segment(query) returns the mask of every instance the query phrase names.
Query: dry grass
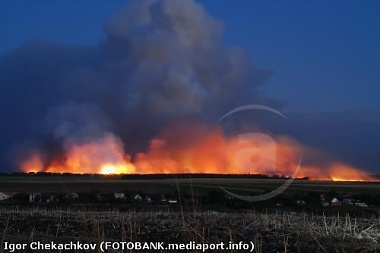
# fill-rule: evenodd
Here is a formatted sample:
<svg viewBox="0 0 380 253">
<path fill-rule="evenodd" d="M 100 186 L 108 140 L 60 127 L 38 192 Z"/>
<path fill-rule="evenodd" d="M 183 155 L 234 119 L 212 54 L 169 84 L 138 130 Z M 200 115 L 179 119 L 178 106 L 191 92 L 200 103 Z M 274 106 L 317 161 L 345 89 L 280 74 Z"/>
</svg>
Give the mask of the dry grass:
<svg viewBox="0 0 380 253">
<path fill-rule="evenodd" d="M 173 243 L 177 242 L 186 243 L 190 241 L 201 243 L 252 241 L 256 244 L 255 252 L 376 252 L 380 250 L 380 219 L 357 219 L 346 216 L 342 217 L 310 216 L 306 214 L 287 215 L 273 214 L 264 214 L 252 212 L 243 213 L 222 213 L 210 214 L 194 212 L 190 213 L 176 212 L 123 212 L 112 211 L 106 212 L 49 210 L 34 208 L 23 210 L 12 208 L 0 211 L 0 239 L 15 242 L 28 242 L 34 240 L 46 241 L 67 242 L 72 240 L 86 242 L 99 242 L 104 240 L 117 241 L 161 241 Z"/>
</svg>

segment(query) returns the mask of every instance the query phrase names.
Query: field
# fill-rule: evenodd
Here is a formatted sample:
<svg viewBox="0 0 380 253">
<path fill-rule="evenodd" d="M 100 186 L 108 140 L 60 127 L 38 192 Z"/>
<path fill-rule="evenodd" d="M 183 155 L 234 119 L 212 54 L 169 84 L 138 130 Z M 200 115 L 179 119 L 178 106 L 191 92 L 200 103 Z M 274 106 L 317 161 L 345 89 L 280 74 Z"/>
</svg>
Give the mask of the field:
<svg viewBox="0 0 380 253">
<path fill-rule="evenodd" d="M 210 190 L 224 188 L 228 190 L 244 193 L 260 193 L 275 189 L 286 181 L 282 179 L 248 179 L 204 178 L 172 179 L 141 179 L 137 180 L 123 179 L 119 177 L 102 177 L 104 178 L 86 176 L 4 176 L 0 178 L 0 191 L 7 192 L 64 192 L 89 191 L 114 192 L 128 190 L 143 190 L 149 193 L 155 193 L 158 191 L 170 191 L 179 189 L 185 192 L 189 192 L 194 191 L 201 195 L 207 194 Z M 322 181 L 295 180 L 284 193 L 315 192 L 319 192 L 334 191 L 355 194 L 365 194 L 380 193 L 380 183 L 364 182 L 344 182 Z"/>
<path fill-rule="evenodd" d="M 233 192 L 246 195 L 259 194 L 273 190 L 285 182 L 281 179 L 209 178 L 153 179 L 122 179 L 118 177 L 66 176 L 8 176 L 0 177 L 0 192 L 45 193 L 93 192 L 110 194 L 117 192 L 141 192 L 145 194 L 173 194 L 181 200 L 176 205 L 164 204 L 153 204 L 129 202 L 121 203 L 103 201 L 101 206 L 77 203 L 64 205 L 60 204 L 28 203 L 19 205 L 16 201 L 0 205 L 0 236 L 1 244 L 6 241 L 25 243 L 33 241 L 66 243 L 72 241 L 89 242 L 98 243 L 102 241 L 146 241 L 151 242 L 162 241 L 166 243 L 187 243 L 193 241 L 198 243 L 239 242 L 253 242 L 255 246 L 254 252 L 380 252 L 380 216 L 375 214 L 380 211 L 379 205 L 372 205 L 368 208 L 350 207 L 320 207 L 319 198 L 320 193 L 341 195 L 368 196 L 377 201 L 380 191 L 380 184 L 366 182 L 338 182 L 295 180 L 284 193 L 269 201 L 252 204 L 244 203 L 234 200 L 224 202 L 217 199 L 213 201 L 213 197 L 223 196 L 222 187 Z M 293 200 L 300 197 L 316 196 L 316 203 L 309 203 L 301 207 L 295 205 Z M 127 251 L 116 250 L 107 252 L 137 252 L 131 250 Z M 212 252 L 246 252 L 236 250 Z M 282 201 L 283 206 L 277 206 Z"/>
<path fill-rule="evenodd" d="M 153 212 L 96 212 L 84 211 L 80 212 L 62 211 L 49 211 L 36 209 L 24 210 L 9 209 L 0 211 L 0 235 L 3 241 L 23 243 L 33 241 L 65 243 L 74 241 L 98 243 L 102 241 L 135 241 L 177 243 L 187 243 L 193 241 L 197 243 L 242 242 L 253 242 L 255 246 L 254 252 L 378 252 L 380 248 L 380 221 L 368 219 L 353 219 L 348 216 L 340 217 L 334 217 L 299 215 L 262 214 L 251 212 L 241 214 L 225 213 L 211 213 Z M 249 252 L 240 250 L 215 251 L 216 252 Z M 108 252 L 137 252 L 132 250 L 127 251 L 116 250 Z M 190 252 L 202 252 L 200 251 L 186 251 Z"/>
</svg>

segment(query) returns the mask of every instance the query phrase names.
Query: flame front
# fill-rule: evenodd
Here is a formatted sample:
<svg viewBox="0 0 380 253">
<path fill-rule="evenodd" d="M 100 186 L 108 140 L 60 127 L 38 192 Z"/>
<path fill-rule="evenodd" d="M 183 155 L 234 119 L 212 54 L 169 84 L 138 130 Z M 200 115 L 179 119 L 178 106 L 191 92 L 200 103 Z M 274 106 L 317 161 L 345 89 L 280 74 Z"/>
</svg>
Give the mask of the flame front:
<svg viewBox="0 0 380 253">
<path fill-rule="evenodd" d="M 182 124 L 178 124 L 169 128 L 156 138 L 152 139 L 146 152 L 136 154 L 132 162 L 130 155 L 125 154 L 123 144 L 114 134 L 108 134 L 90 141 L 72 142 L 65 145 L 65 152 L 62 159 L 53 161 L 48 164 L 44 163 L 41 154 L 34 150 L 28 157 L 20 162 L 20 169 L 25 172 L 36 172 L 40 171 L 60 173 L 122 174 L 183 173 L 206 173 L 229 174 L 274 174 L 290 176 L 294 173 L 300 155 L 306 152 L 308 156 L 316 156 L 317 152 L 305 147 L 290 137 L 282 136 L 276 138 L 276 151 L 274 160 L 266 159 L 273 156 L 273 147 L 262 143 L 257 151 L 259 153 L 248 155 L 242 152 L 242 156 L 237 155 L 245 148 L 255 146 L 255 140 L 242 146 L 236 138 L 226 138 L 219 127 L 212 127 L 201 124 L 194 124 L 190 126 Z M 339 162 L 335 162 L 319 166 L 304 164 L 296 177 L 309 177 L 316 180 L 351 181 L 369 181 L 373 180 L 368 174 L 354 167 Z"/>
<path fill-rule="evenodd" d="M 26 172 L 42 172 L 40 171 L 57 173 L 100 174 L 128 174 L 136 172 L 133 164 L 129 161 L 129 157 L 125 155 L 122 143 L 112 134 L 107 134 L 102 137 L 88 142 L 68 144 L 63 159 L 55 160 L 46 166 L 44 167 L 42 160 L 42 156 L 36 151 L 33 151 L 28 158 L 20 163 L 20 168 Z"/>
<path fill-rule="evenodd" d="M 43 160 L 40 153 L 37 151 L 32 151 L 29 155 L 19 162 L 19 168 L 23 171 L 27 173 L 34 172 L 34 173 L 38 172 L 43 171 L 44 167 Z"/>
</svg>

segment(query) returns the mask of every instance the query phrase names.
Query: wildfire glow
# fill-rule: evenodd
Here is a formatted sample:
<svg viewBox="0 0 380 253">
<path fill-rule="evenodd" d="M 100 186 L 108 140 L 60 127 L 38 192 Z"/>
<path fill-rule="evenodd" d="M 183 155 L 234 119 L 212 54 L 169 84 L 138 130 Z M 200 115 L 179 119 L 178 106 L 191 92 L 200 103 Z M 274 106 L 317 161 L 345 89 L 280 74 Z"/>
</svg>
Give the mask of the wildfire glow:
<svg viewBox="0 0 380 253">
<path fill-rule="evenodd" d="M 28 157 L 25 157 L 25 160 L 21 160 L 19 163 L 19 167 L 20 167 L 22 171 L 29 173 L 30 172 L 38 172 L 43 171 L 44 166 L 43 163 L 41 156 L 37 151 L 34 151 L 30 153 Z"/>
<path fill-rule="evenodd" d="M 92 174 L 125 174 L 134 173 L 135 170 L 134 165 L 129 162 L 129 157 L 125 155 L 122 143 L 112 134 L 106 134 L 105 136 L 91 141 L 90 142 L 67 144 L 65 153 L 63 159 L 54 161 L 44 166 L 41 156 L 35 151 L 24 161 L 20 163 L 20 168 L 26 172 L 39 172 L 41 171 L 59 173 L 76 173 L 83 174 L 87 173 Z"/>
<path fill-rule="evenodd" d="M 125 163 L 123 164 L 105 164 L 101 166 L 101 169 L 99 174 L 104 174 L 108 175 L 115 174 L 124 174 L 128 173 L 129 170 L 130 172 L 132 168 L 133 170 L 133 165 L 129 165 L 132 166 L 129 168 Z"/>
<path fill-rule="evenodd" d="M 265 174 L 292 175 L 297 165 L 300 154 L 314 156 L 321 154 L 304 146 L 291 138 L 283 136 L 277 137 L 275 150 L 268 143 L 262 143 L 258 145 L 255 141 L 242 143 L 233 138 L 225 138 L 220 128 L 207 126 L 200 124 L 186 125 L 180 124 L 171 127 L 152 140 L 147 151 L 135 155 L 133 161 L 129 155 L 125 154 L 123 144 L 114 134 L 108 134 L 90 141 L 79 141 L 67 143 L 62 158 L 48 163 L 42 159 L 42 155 L 36 151 L 31 152 L 29 156 L 20 162 L 20 169 L 25 172 L 36 172 L 43 171 L 47 172 L 64 173 L 129 174 L 136 173 L 142 174 L 163 173 L 208 173 L 231 174 Z M 307 164 L 303 164 L 297 176 L 302 177 L 308 176 L 312 179 L 319 180 L 348 181 L 371 181 L 371 177 L 359 169 L 337 162 L 321 166 L 311 166 Z M 272 156 L 274 151 L 275 159 L 265 159 Z M 246 155 L 250 152 L 258 154 Z M 241 152 L 246 149 L 248 153 Z"/>
</svg>

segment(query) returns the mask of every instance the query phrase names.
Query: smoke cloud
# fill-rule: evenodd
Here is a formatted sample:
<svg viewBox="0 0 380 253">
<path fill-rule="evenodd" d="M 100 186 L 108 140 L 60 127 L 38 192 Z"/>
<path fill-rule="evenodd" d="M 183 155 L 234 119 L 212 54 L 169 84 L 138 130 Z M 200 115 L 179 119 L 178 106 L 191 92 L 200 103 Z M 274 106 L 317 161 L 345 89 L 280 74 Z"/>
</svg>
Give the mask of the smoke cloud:
<svg viewBox="0 0 380 253">
<path fill-rule="evenodd" d="M 94 46 L 70 46 L 41 42 L 28 43 L 13 51 L 0 56 L 0 116 L 3 122 L 0 126 L 2 135 L 0 149 L 4 156 L 2 170 L 45 171 L 78 172 L 82 173 L 186 172 L 187 166 L 197 172 L 213 172 L 222 173 L 231 161 L 231 154 L 234 144 L 217 124 L 220 117 L 233 108 L 246 104 L 262 104 L 277 108 L 283 103 L 259 95 L 258 89 L 271 75 L 271 71 L 255 69 L 243 49 L 226 47 L 222 41 L 223 25 L 208 14 L 200 4 L 191 0 L 135 0 L 110 17 L 104 24 L 105 39 Z M 340 164 L 332 166 L 335 160 L 323 152 L 308 148 L 296 141 L 283 136 L 278 139 L 282 157 L 292 157 L 292 164 L 284 158 L 280 160 L 284 170 L 278 172 L 283 173 L 293 169 L 300 153 L 310 154 L 305 161 L 311 175 L 319 175 L 318 165 L 325 159 L 326 170 L 333 171 L 344 166 Z"/>
<path fill-rule="evenodd" d="M 8 157 L 17 161 L 29 150 L 32 154 L 38 149 L 43 164 L 48 164 L 52 158 L 57 159 L 69 146 L 91 142 L 110 134 L 120 142 L 128 152 L 134 153 L 147 147 L 150 138 L 156 135 L 167 122 L 180 118 L 189 117 L 213 121 L 232 106 L 255 100 L 266 100 L 257 94 L 257 87 L 267 79 L 270 74 L 266 71 L 255 70 L 244 51 L 238 48 L 227 48 L 222 41 L 223 25 L 206 12 L 201 5 L 193 1 L 182 0 L 176 1 L 160 1 L 145 0 L 132 2 L 109 19 L 105 24 L 106 39 L 94 47 L 72 47 L 40 42 L 29 43 L 12 52 L 5 54 L 0 59 L 1 105 L 0 112 L 4 123 L 1 127 L 2 132 L 6 133 L 2 147 L 7 148 L 13 144 L 12 150 L 7 152 Z"/>
</svg>

